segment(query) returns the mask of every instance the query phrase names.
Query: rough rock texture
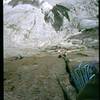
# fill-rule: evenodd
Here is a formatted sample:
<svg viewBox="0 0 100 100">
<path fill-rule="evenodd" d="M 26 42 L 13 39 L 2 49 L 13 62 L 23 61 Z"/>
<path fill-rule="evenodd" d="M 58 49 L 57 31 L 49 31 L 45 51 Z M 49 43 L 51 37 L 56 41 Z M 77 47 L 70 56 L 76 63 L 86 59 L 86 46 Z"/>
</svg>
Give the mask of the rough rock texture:
<svg viewBox="0 0 100 100">
<path fill-rule="evenodd" d="M 79 42 L 78 42 L 75 44 L 74 45 L 71 41 L 69 42 L 68 43 L 68 39 L 72 36 L 82 33 L 78 31 L 81 30 L 89 28 L 93 28 L 98 26 L 98 17 L 97 19 L 98 11 L 98 4 L 96 0 L 73 0 L 69 0 L 65 1 L 65 0 L 58 1 L 58 0 L 49 2 L 51 1 L 47 0 L 48 1 L 40 0 L 28 0 L 30 1 L 24 0 L 4 0 L 4 56 L 7 56 L 12 55 L 12 56 L 20 54 L 26 55 L 30 55 L 34 53 L 34 51 L 45 49 L 45 48 L 59 45 L 66 48 L 72 47 L 74 46 L 75 47 L 80 46 Z M 70 21 L 68 21 L 68 18 L 64 17 L 57 9 L 52 13 L 51 11 L 55 6 L 57 4 L 61 5 L 69 9 L 68 13 Z M 59 19 L 60 17 L 62 25 L 61 26 L 59 29 L 60 31 L 55 32 L 55 26 L 57 27 L 57 25 Z M 48 24 L 44 19 L 47 14 L 48 14 L 50 18 L 50 22 Z M 57 12 L 59 13 L 59 18 L 56 16 L 55 18 L 54 16 Z M 34 6 L 34 3 L 36 2 L 41 6 Z M 56 24 L 54 24 L 55 20 L 57 22 L 57 23 Z M 54 26 L 53 28 L 52 23 Z M 29 49 L 29 53 L 28 51 Z"/>
<path fill-rule="evenodd" d="M 57 58 L 59 54 L 59 51 L 67 53 L 70 60 L 70 67 L 72 68 L 76 66 L 74 65 L 78 63 L 81 61 L 87 61 L 98 60 L 98 49 L 90 49 L 86 48 L 94 46 L 98 47 L 98 33 L 94 31 L 93 30 L 91 35 L 90 32 L 83 32 L 84 30 L 92 28 L 98 27 L 98 4 L 96 0 L 40 0 L 28 0 L 30 1 L 24 0 L 4 0 L 4 56 L 4 96 L 5 100 L 64 100 L 64 95 L 60 86 L 58 83 L 56 78 L 58 77 L 63 87 L 67 92 L 71 100 L 75 100 L 76 94 L 76 93 L 72 86 L 70 85 L 69 80 L 67 75 L 68 75 L 65 71 L 65 65 L 63 60 L 58 58 Z M 70 20 L 70 21 L 63 16 L 61 15 L 60 17 L 63 22 L 60 31 L 55 31 L 55 28 L 51 25 L 54 21 L 54 15 L 51 11 L 56 4 L 62 5 L 66 7 L 71 10 L 68 13 Z M 47 23 L 44 18 L 45 18 L 46 14 L 48 14 L 50 18 L 50 22 Z M 57 11 L 54 12 L 58 12 L 58 9 Z M 96 36 L 95 38 L 93 37 Z"/>
<path fill-rule="evenodd" d="M 57 81 L 57 77 L 58 77 L 64 89 L 66 90 L 67 94 L 71 99 L 71 100 L 75 100 L 76 94 L 75 90 L 74 89 L 71 85 L 69 81 L 68 75 L 66 72 L 65 68 L 65 64 L 63 60 L 58 58 L 58 54 L 54 53 L 48 53 L 44 52 L 37 55 L 33 55 L 32 57 L 23 57 L 23 59 L 15 59 L 15 57 L 8 58 L 4 60 L 4 86 L 5 96 L 5 100 L 49 100 L 64 100 L 64 95 L 60 86 Z M 76 67 L 74 66 L 82 61 L 98 61 L 98 51 L 94 50 L 86 50 L 84 51 L 80 51 L 80 53 L 75 51 L 74 52 L 70 52 L 68 53 L 68 57 L 70 61 L 70 66 L 71 68 Z M 86 57 L 85 54 L 88 54 Z M 83 54 L 83 55 L 81 54 L 82 52 Z"/>
<path fill-rule="evenodd" d="M 14 60 L 12 61 L 11 59 L 6 62 L 5 65 L 5 91 L 8 92 L 12 92 L 12 95 L 16 95 L 14 96 L 19 100 L 52 100 L 64 100 L 63 98 L 63 94 L 61 90 L 61 89 L 57 83 L 56 79 L 55 78 L 55 74 L 58 73 L 58 74 L 63 72 L 65 70 L 61 67 L 65 65 L 63 64 L 64 63 L 60 64 L 56 63 L 58 62 L 63 62 L 61 61 L 55 57 L 51 58 L 50 56 L 48 57 L 38 57 L 24 58 L 20 60 Z M 58 71 L 56 67 L 58 67 L 59 71 Z M 7 100 L 6 98 L 5 100 Z"/>
</svg>

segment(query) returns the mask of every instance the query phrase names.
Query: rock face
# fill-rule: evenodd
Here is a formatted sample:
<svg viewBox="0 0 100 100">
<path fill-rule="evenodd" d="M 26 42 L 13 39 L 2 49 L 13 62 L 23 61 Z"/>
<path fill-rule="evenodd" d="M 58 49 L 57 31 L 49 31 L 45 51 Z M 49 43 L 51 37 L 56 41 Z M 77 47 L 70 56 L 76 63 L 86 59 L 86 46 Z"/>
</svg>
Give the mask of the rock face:
<svg viewBox="0 0 100 100">
<path fill-rule="evenodd" d="M 35 57 L 28 58 L 24 58 L 20 60 L 11 60 L 10 59 L 5 61 L 5 65 L 4 72 L 5 76 L 4 74 L 5 79 L 4 83 L 5 87 L 5 100 L 13 100 L 11 99 L 18 100 L 52 100 L 64 100 L 63 94 L 61 89 L 58 84 L 56 80 L 55 73 L 58 76 L 64 72 L 64 66 L 63 68 L 61 67 L 65 65 L 64 64 L 63 61 L 56 57 L 52 56 L 37 57 L 33 56 Z M 44 63 L 47 62 L 49 63 Z M 61 63 L 56 63 L 59 62 Z M 17 61 L 17 63 L 15 62 Z M 10 61 L 10 64 L 9 62 Z"/>
<path fill-rule="evenodd" d="M 54 54 L 57 53 L 57 50 L 61 49 L 65 51 L 69 50 L 71 53 L 71 49 L 73 49 L 72 51 L 83 46 L 92 47 L 93 45 L 97 47 L 98 47 L 98 32 L 96 31 L 91 31 L 87 32 L 86 30 L 92 28 L 97 28 L 98 30 L 98 5 L 97 0 L 4 0 L 4 36 L 4 58 L 5 56 L 4 65 L 4 92 L 5 100 L 64 100 L 64 96 L 60 86 L 59 85 L 56 79 L 57 75 L 60 79 L 62 84 L 63 84 L 65 89 L 67 89 L 68 94 L 71 98 L 71 100 L 75 100 L 76 95 L 72 87 L 71 86 L 65 71 L 65 65 L 63 61 L 57 58 L 58 55 L 56 56 L 49 54 L 41 57 L 41 56 L 44 50 L 45 55 L 47 50 L 50 54 L 49 50 L 53 51 L 54 50 L 56 52 L 50 52 Z M 85 49 L 85 53 L 81 50 L 82 52 L 75 54 L 73 53 L 68 55 L 70 59 L 76 63 L 71 63 L 73 65 L 81 60 L 98 60 L 98 54 L 96 50 L 93 51 L 89 49 L 87 53 Z M 43 51 L 39 54 L 33 56 L 34 53 L 40 52 L 38 51 Z M 28 56 L 32 56 L 33 57 L 26 57 Z M 65 9 L 64 11 L 63 13 L 63 9 Z"/>
<path fill-rule="evenodd" d="M 70 98 L 70 100 L 75 100 L 76 95 L 75 90 L 71 85 L 69 81 L 69 77 L 65 69 L 65 63 L 63 59 L 59 59 L 58 57 L 58 53 L 57 55 L 46 53 L 41 54 L 43 53 L 36 55 L 35 55 L 31 57 L 25 57 L 22 59 L 15 59 L 15 57 L 9 58 L 4 60 L 4 96 L 5 100 L 49 100 L 64 100 L 64 95 L 62 91 L 62 89 L 58 83 L 57 78 L 59 79 L 61 84 L 67 93 L 67 94 Z M 78 64 L 83 61 L 88 61 L 86 62 L 98 60 L 99 58 L 96 50 L 84 50 L 86 51 L 81 51 L 80 54 L 76 52 L 68 53 L 68 55 L 67 55 L 70 61 L 69 66 L 70 64 L 70 68 L 75 68 L 77 64 Z M 81 53 L 81 52 L 84 54 L 83 56 Z M 86 57 L 85 54 L 88 54 Z"/>
<path fill-rule="evenodd" d="M 4 0 L 4 56 L 12 55 L 20 53 L 24 55 L 29 55 L 33 53 L 31 53 L 29 54 L 28 50 L 25 50 L 26 48 L 32 51 L 32 52 L 35 51 L 45 49 L 45 48 L 54 46 L 59 45 L 66 47 L 64 48 L 71 46 L 75 46 L 79 45 L 81 44 L 79 42 L 77 45 L 73 44 L 70 40 L 70 44 L 68 41 L 68 37 L 76 35 L 80 31 L 85 29 L 97 27 L 98 25 L 98 17 L 97 19 L 98 11 L 98 2 L 95 0 L 81 0 L 83 1 L 77 0 L 70 0 L 66 1 L 64 0 L 58 1 L 58 0 L 49 2 L 51 1 L 47 0 L 48 1 L 39 0 L 28 0 L 30 1 L 24 0 Z M 48 22 L 44 19 L 47 17 Z M 66 12 L 63 12 L 63 8 L 64 9 L 66 9 L 64 11 Z M 66 11 L 67 8 L 68 11 Z"/>
</svg>

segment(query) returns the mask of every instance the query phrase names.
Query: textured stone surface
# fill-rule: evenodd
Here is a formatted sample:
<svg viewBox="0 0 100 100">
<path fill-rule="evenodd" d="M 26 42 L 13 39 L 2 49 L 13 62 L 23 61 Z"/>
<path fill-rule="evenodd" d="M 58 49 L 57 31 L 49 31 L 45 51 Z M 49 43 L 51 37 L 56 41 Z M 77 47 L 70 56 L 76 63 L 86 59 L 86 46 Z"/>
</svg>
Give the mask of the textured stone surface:
<svg viewBox="0 0 100 100">
<path fill-rule="evenodd" d="M 93 28 L 98 26 L 98 17 L 97 19 L 98 11 L 98 4 L 96 0 L 71 0 L 66 0 L 68 1 L 63 0 L 57 1 L 59 0 L 53 1 L 46 0 L 48 1 L 40 0 L 28 0 L 30 1 L 24 0 L 4 0 L 4 45 L 4 56 L 15 56 L 19 54 L 26 55 L 30 55 L 39 50 L 41 50 L 49 47 L 56 46 L 60 45 L 62 47 L 69 48 L 74 46 L 75 47 L 80 47 L 81 43 L 80 44 L 79 38 L 72 43 L 72 41 L 68 42 L 69 37 L 74 36 L 80 33 L 82 33 L 78 31 L 81 30 L 89 28 Z M 66 19 L 63 15 L 65 13 L 60 14 L 60 12 L 58 11 L 62 10 L 63 7 L 60 8 L 60 10 L 55 9 L 54 13 L 53 14 L 50 10 L 57 4 L 62 5 L 66 7 L 66 8 L 70 10 L 65 14 L 68 14 L 69 16 L 70 21 L 69 22 L 67 17 Z M 60 27 L 61 29 L 57 33 L 52 25 L 55 21 L 62 27 Z M 44 19 L 47 14 L 50 18 L 50 22 L 48 24 Z M 59 14 L 61 21 L 62 25 L 61 26 L 58 22 L 59 18 L 57 17 Z M 40 6 L 34 6 L 34 3 L 37 2 L 37 4 L 40 4 Z M 93 43 L 90 44 L 86 43 L 86 47 L 87 45 L 88 47 Z M 93 47 L 96 44 L 98 47 L 98 43 L 94 43 Z M 55 16 L 57 12 L 58 15 L 55 17 L 54 18 L 54 14 Z M 92 35 L 96 33 L 94 31 Z M 13 4 L 15 5 L 13 8 Z M 86 35 L 85 33 L 83 36 Z M 10 4 L 7 3 L 11 2 L 10 3 Z M 11 3 L 12 1 L 12 5 Z"/>
<path fill-rule="evenodd" d="M 57 77 L 58 77 L 62 85 L 67 92 L 67 95 L 72 99 L 70 100 L 74 100 L 73 98 L 77 97 L 76 96 L 75 90 L 74 90 L 69 81 L 68 74 L 66 73 L 64 60 L 59 58 L 57 53 L 48 53 L 44 52 L 36 55 L 34 55 L 31 57 L 24 57 L 21 59 L 15 59 L 15 57 L 8 58 L 4 60 L 4 86 L 5 96 L 5 100 L 44 100 L 64 100 L 64 98 L 62 90 L 60 86 L 57 81 Z M 86 50 L 84 51 L 80 51 L 85 54 L 89 53 L 88 54 L 88 56 L 85 56 L 77 53 L 76 51 L 68 53 L 68 57 L 70 61 L 70 68 L 74 68 L 75 66 L 76 65 L 82 61 L 97 61 L 98 59 L 98 51 L 94 50 Z"/>
</svg>

